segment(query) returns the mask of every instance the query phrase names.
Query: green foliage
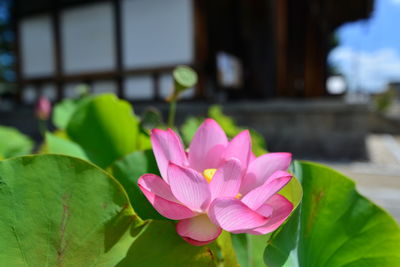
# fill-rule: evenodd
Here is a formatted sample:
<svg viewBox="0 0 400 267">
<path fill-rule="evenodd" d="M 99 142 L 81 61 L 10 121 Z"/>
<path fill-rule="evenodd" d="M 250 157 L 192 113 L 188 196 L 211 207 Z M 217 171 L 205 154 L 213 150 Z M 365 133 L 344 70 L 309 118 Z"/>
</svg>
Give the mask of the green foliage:
<svg viewBox="0 0 400 267">
<path fill-rule="evenodd" d="M 244 130 L 244 128 L 237 126 L 233 119 L 223 114 L 221 106 L 215 105 L 209 108 L 208 115 L 209 117 L 214 119 L 216 122 L 220 124 L 222 128 L 226 133 L 229 138 L 232 138 L 242 131 Z M 252 129 L 250 129 L 250 134 L 252 142 L 253 153 L 257 156 L 267 153 L 265 141 L 263 137 L 259 133 Z"/>
<path fill-rule="evenodd" d="M 302 181 L 304 196 L 302 203 L 296 213 L 292 215 L 284 227 L 274 235 L 265 251 L 264 258 L 267 265 L 271 267 L 278 266 L 298 266 L 302 267 L 337 266 L 400 266 L 400 230 L 398 225 L 390 215 L 357 192 L 353 182 L 343 175 L 327 167 L 309 162 L 295 162 L 294 171 L 297 177 Z"/>
<path fill-rule="evenodd" d="M 162 218 L 153 208 L 144 197 L 137 185 L 137 180 L 143 173 L 157 173 L 157 168 L 151 151 L 143 152 L 150 149 L 151 145 L 148 130 L 144 129 L 143 124 L 149 125 L 156 120 L 154 115 L 156 112 L 146 116 L 146 120 L 142 120 L 142 127 L 139 126 L 139 121 L 133 113 L 132 109 L 129 103 L 119 100 L 115 96 L 108 94 L 86 98 L 74 107 L 73 114 L 69 114 L 67 127 L 67 132 L 59 130 L 53 133 L 46 133 L 46 139 L 45 152 L 68 155 L 91 161 L 103 168 L 111 167 L 107 169 L 119 180 L 127 192 L 132 203 L 136 203 L 140 216 L 145 219 L 152 218 Z M 59 109 L 68 113 L 71 111 Z"/>
<path fill-rule="evenodd" d="M 143 129 L 139 129 L 138 137 L 137 142 L 137 150 L 142 150 L 140 151 L 151 149 L 152 147 L 150 139 L 150 133 L 149 133 Z"/>
<path fill-rule="evenodd" d="M 66 130 L 69 137 L 83 148 L 86 154 L 92 162 L 104 168 L 108 166 L 118 159 L 136 150 L 138 145 L 137 139 L 139 130 L 139 120 L 133 113 L 131 106 L 128 102 L 118 99 L 115 95 L 109 94 L 104 94 L 93 98 L 77 108 L 73 115 L 73 119 L 69 121 Z"/>
<path fill-rule="evenodd" d="M 0 126 L 0 158 L 7 158 L 19 156 L 24 155 L 31 153 L 33 146 L 33 141 L 27 136 L 21 133 L 16 129 L 12 127 Z"/>
<path fill-rule="evenodd" d="M 258 156 L 268 153 L 268 152 L 266 149 L 266 143 L 264 137 L 259 133 L 252 129 L 249 130 L 252 142 L 252 150 L 255 155 Z"/>
<path fill-rule="evenodd" d="M 263 252 L 265 248 L 270 237 L 270 234 L 264 235 L 235 234 L 237 235 L 232 235 L 232 239 L 233 243 L 239 263 L 241 267 L 261 267 L 265 266 L 263 259 Z"/>
<path fill-rule="evenodd" d="M 112 266 L 119 262 L 126 254 L 128 248 L 121 246 L 126 240 L 129 228 L 138 226 L 143 222 L 135 215 L 127 197 L 120 185 L 109 175 L 93 165 L 78 159 L 64 156 L 52 155 L 35 155 L 22 157 L 6 160 L 0 162 L 0 211 L 1 215 L 0 226 L 0 262 L 2 266 L 88 266 L 96 264 L 98 266 Z"/>
<path fill-rule="evenodd" d="M 208 112 L 208 116 L 218 122 L 218 123 L 224 130 L 228 137 L 232 138 L 233 137 L 243 130 L 243 129 L 237 126 L 231 117 L 227 116 L 223 114 L 221 106 L 217 105 L 214 105 L 209 108 Z"/>
<path fill-rule="evenodd" d="M 182 139 L 186 146 L 188 146 L 190 143 L 198 128 L 201 124 L 203 122 L 203 118 L 193 117 L 188 117 L 181 127 Z"/>
<path fill-rule="evenodd" d="M 151 173 L 159 175 L 158 167 L 151 149 L 146 151 L 137 151 L 127 155 L 124 157 L 114 162 L 109 169 L 110 173 L 123 185 L 129 197 L 131 202 L 135 207 L 137 214 L 143 219 L 165 219 L 156 211 L 145 197 L 139 188 L 137 183 L 140 176 L 147 173 Z"/>
<path fill-rule="evenodd" d="M 66 128 L 65 135 L 61 136 L 48 135 L 46 138 L 46 152 L 64 154 L 78 157 L 90 160 L 101 167 L 106 168 L 116 160 L 134 151 L 150 149 L 151 145 L 149 135 L 149 129 L 153 124 L 157 124 L 159 113 L 152 109 L 144 114 L 146 115 L 139 126 L 139 120 L 134 114 L 131 106 L 128 102 L 117 99 L 113 94 L 104 94 L 92 97 L 86 96 L 79 99 L 68 99 L 56 106 L 56 110 L 53 114 L 53 122 L 61 129 Z M 58 129 L 57 133 L 63 132 Z"/>
<path fill-rule="evenodd" d="M 237 257 L 238 261 L 242 267 L 252 267 L 265 266 L 263 258 L 263 252 L 271 235 L 272 234 L 262 235 L 236 234 L 238 235 L 232 235 L 232 240 L 233 244 Z M 301 201 L 303 193 L 301 185 L 298 179 L 292 177 L 292 180 L 278 193 L 284 196 L 293 203 L 295 209 L 298 207 Z"/>
<path fill-rule="evenodd" d="M 239 266 L 238 258 L 235 251 L 233 244 L 233 237 L 235 237 L 228 232 L 224 231 L 222 231 L 221 235 L 217 238 L 216 242 L 221 255 L 221 261 L 224 263 L 220 265 L 226 267 L 231 267 L 243 266 L 240 264 Z"/>
<path fill-rule="evenodd" d="M 85 98 L 73 99 L 66 99 L 59 103 L 55 105 L 52 117 L 53 124 L 59 129 L 64 129 L 67 127 L 68 123 L 76 109 L 81 105 L 88 101 L 89 101 L 90 97 L 83 97 Z"/>
<path fill-rule="evenodd" d="M 395 88 L 389 88 L 389 89 L 382 93 L 375 96 L 374 101 L 374 105 L 375 109 L 379 112 L 386 112 L 391 106 L 395 100 L 396 96 L 396 92 Z"/>
<path fill-rule="evenodd" d="M 54 134 L 47 132 L 45 136 L 46 148 L 47 152 L 49 152 L 57 154 L 63 154 L 72 156 L 86 160 L 88 160 L 88 158 L 83 149 L 77 144 L 65 137 L 61 137 L 60 134 Z"/>
<path fill-rule="evenodd" d="M 217 255 L 218 251 L 215 245 L 203 246 L 199 247 L 190 245 L 181 239 L 177 234 L 175 224 L 169 221 L 150 221 L 135 239 L 130 247 L 126 257 L 116 266 L 120 267 L 125 266 L 155 267 L 155 266 L 172 267 L 208 267 L 206 266 L 214 267 L 218 266 L 218 260 Z"/>
<path fill-rule="evenodd" d="M 162 115 L 160 111 L 154 108 L 149 108 L 142 114 L 141 119 L 141 124 L 142 128 L 148 131 L 154 128 L 163 128 L 165 127 L 163 122 Z"/>
<path fill-rule="evenodd" d="M 292 172 L 301 180 L 294 179 L 279 192 L 291 201 L 297 208 L 286 223 L 271 235 L 254 236 L 245 234 L 233 235 L 223 232 L 216 242 L 200 247 L 189 245 L 176 234 L 175 223 L 160 216 L 150 204 L 137 186 L 138 177 L 146 173 L 159 174 L 151 147 L 149 132 L 153 127 L 164 128 L 160 113 L 152 109 L 145 113 L 141 121 L 134 115 L 131 105 L 108 94 L 62 103 L 55 112 L 53 119 L 58 127 L 66 130 L 46 134 L 46 144 L 44 148 L 47 152 L 74 156 L 50 155 L 27 156 L 0 161 L 0 266 L 85 266 L 89 265 L 106 266 L 223 266 L 228 267 L 241 265 L 245 267 L 270 266 L 398 266 L 400 261 L 400 228 L 389 215 L 355 191 L 353 182 L 337 172 L 320 165 L 304 162 L 296 162 Z M 0 140 L 8 140 L 0 145 L 0 154 L 6 157 L 29 153 L 33 142 L 13 130 L 3 133 L 0 127 Z M 242 131 L 231 118 L 223 114 L 220 106 L 211 106 L 208 115 L 219 123 L 230 139 Z M 187 120 L 181 129 L 184 142 L 189 143 L 203 119 L 192 117 Z M 266 154 L 264 139 L 259 133 L 250 130 L 255 155 Z M 90 163 L 83 160 L 89 160 L 106 170 L 109 174 Z M 11 143 L 18 143 L 18 149 L 9 149 Z"/>
<path fill-rule="evenodd" d="M 35 155 L 0 161 L 0 211 L 2 215 L 0 222 L 0 262 L 2 266 L 137 266 L 145 267 L 162 266 L 217 266 L 219 260 L 217 256 L 218 251 L 215 245 L 196 247 L 188 244 L 177 235 L 174 223 L 167 221 L 148 221 L 144 224 L 133 211 L 126 194 L 118 182 L 108 174 L 97 167 L 80 159 L 58 155 Z"/>
</svg>

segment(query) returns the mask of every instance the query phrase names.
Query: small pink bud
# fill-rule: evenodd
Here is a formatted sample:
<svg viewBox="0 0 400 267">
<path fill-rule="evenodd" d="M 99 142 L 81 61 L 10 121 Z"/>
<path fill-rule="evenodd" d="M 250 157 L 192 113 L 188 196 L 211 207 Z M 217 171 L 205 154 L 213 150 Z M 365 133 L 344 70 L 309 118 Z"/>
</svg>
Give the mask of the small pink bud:
<svg viewBox="0 0 400 267">
<path fill-rule="evenodd" d="M 42 96 L 41 96 L 38 101 L 35 108 L 35 112 L 37 117 L 42 120 L 46 120 L 50 117 L 51 109 L 51 104 L 49 100 L 46 97 Z"/>
</svg>

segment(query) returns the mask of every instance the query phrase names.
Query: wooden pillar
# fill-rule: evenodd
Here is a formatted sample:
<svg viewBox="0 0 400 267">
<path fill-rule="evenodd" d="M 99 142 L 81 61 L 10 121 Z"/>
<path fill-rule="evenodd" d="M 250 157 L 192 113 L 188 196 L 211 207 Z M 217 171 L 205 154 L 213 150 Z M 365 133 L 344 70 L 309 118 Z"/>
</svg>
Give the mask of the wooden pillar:
<svg viewBox="0 0 400 267">
<path fill-rule="evenodd" d="M 322 3 L 324 2 L 315 1 L 311 2 L 312 6 L 306 21 L 305 42 L 305 62 L 304 67 L 305 71 L 304 76 L 304 97 L 320 97 L 325 95 L 325 87 L 327 64 L 327 49 L 328 45 L 327 41 L 330 35 L 329 31 L 327 31 L 326 21 L 326 17 Z M 312 12 L 312 10 L 317 10 L 318 12 Z"/>
<path fill-rule="evenodd" d="M 206 63 L 208 55 L 208 47 L 206 18 L 206 14 L 205 1 L 201 0 L 193 0 L 193 6 L 194 28 L 193 27 L 194 35 L 194 58 L 195 62 L 194 67 L 198 74 L 198 82 L 196 88 L 195 96 L 199 98 L 206 97 L 206 82 L 207 78 L 206 67 Z"/>
<path fill-rule="evenodd" d="M 60 27 L 61 27 L 60 17 L 59 4 L 59 0 L 54 0 L 53 4 L 53 8 L 51 16 L 52 22 L 53 44 L 54 55 L 55 79 L 55 85 L 57 93 L 57 97 L 56 98 L 58 102 L 64 97 L 63 90 L 64 90 L 63 85 L 64 85 L 63 80 L 63 64 L 62 43 L 62 39 Z"/>
<path fill-rule="evenodd" d="M 21 68 L 22 64 L 22 60 L 20 48 L 20 35 L 19 24 L 20 20 L 18 15 L 19 1 L 15 0 L 12 9 L 12 25 L 14 33 L 14 38 L 13 51 L 15 59 L 14 72 L 15 70 L 16 80 L 16 90 L 15 99 L 16 103 L 21 103 L 22 97 L 22 89 L 23 91 L 22 84 L 22 73 Z"/>
<path fill-rule="evenodd" d="M 115 79 L 117 88 L 117 93 L 120 98 L 124 98 L 123 74 L 123 57 L 122 34 L 122 23 L 121 8 L 121 4 L 120 0 L 114 0 L 112 1 L 113 5 L 114 25 L 115 40 L 115 44 L 116 72 L 117 74 Z"/>
<path fill-rule="evenodd" d="M 277 96 L 283 96 L 287 95 L 288 85 L 287 81 L 288 77 L 287 66 L 288 60 L 287 56 L 288 42 L 288 0 L 280 0 L 275 2 L 275 6 L 276 10 L 275 14 L 276 45 L 276 83 Z"/>
</svg>

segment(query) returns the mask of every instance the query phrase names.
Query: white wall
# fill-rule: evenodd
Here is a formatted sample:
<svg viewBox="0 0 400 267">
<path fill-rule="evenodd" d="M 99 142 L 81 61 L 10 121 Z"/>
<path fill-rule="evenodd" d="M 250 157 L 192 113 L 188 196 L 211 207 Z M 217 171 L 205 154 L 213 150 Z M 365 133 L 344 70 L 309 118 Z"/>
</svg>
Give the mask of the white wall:
<svg viewBox="0 0 400 267">
<path fill-rule="evenodd" d="M 125 93 L 125 97 L 129 100 L 139 100 L 152 99 L 154 95 L 153 90 L 153 83 L 151 77 L 147 75 L 142 76 L 128 77 L 124 80 Z"/>
<path fill-rule="evenodd" d="M 114 22 L 111 3 L 107 2 L 75 7 L 70 9 L 63 10 L 61 14 L 61 27 L 62 44 L 64 64 L 64 71 L 68 74 L 83 72 L 90 72 L 111 70 L 115 68 Z"/>
<path fill-rule="evenodd" d="M 191 64 L 194 60 L 194 31 L 193 0 L 121 0 L 122 13 L 121 22 L 122 27 L 123 63 L 125 69 L 164 66 L 176 64 Z M 60 31 L 62 44 L 63 70 L 66 75 L 86 72 L 107 71 L 115 69 L 115 39 L 113 10 L 111 2 L 103 2 L 69 8 L 62 11 L 60 15 L 61 27 Z M 24 19 L 21 23 L 21 46 L 23 63 L 22 67 L 23 77 L 28 78 L 54 74 L 53 41 L 50 15 L 45 15 Z M 124 79 L 126 97 L 132 100 L 149 99 L 153 98 L 153 81 L 149 74 L 137 77 L 129 76 Z M 94 81 L 93 86 L 93 93 L 110 92 L 116 92 L 116 84 L 112 81 Z M 161 97 L 169 96 L 172 82 L 170 74 L 162 74 L 160 78 L 160 91 Z M 73 88 L 80 83 L 66 84 L 65 97 L 71 97 L 76 96 Z M 43 91 L 51 98 L 55 98 L 50 86 Z M 25 97 L 28 101 L 32 99 L 33 93 L 29 88 Z M 191 95 L 190 90 L 186 95 Z"/>
<path fill-rule="evenodd" d="M 67 98 L 75 98 L 79 96 L 77 88 L 78 86 L 82 85 L 82 83 L 76 82 L 65 83 L 63 90 L 64 88 L 64 97 Z"/>
<path fill-rule="evenodd" d="M 43 95 L 49 99 L 51 101 L 56 101 L 57 95 L 56 86 L 55 88 L 54 84 L 49 83 L 42 85 L 42 95 Z"/>
<path fill-rule="evenodd" d="M 22 92 L 22 101 L 27 104 L 33 104 L 37 101 L 38 97 L 37 90 L 32 86 L 25 86 Z"/>
<path fill-rule="evenodd" d="M 193 52 L 194 44 L 192 0 L 122 0 L 122 23 L 124 62 L 125 67 L 130 68 L 136 68 L 183 63 L 190 64 L 193 60 Z"/>
<path fill-rule="evenodd" d="M 51 31 L 50 15 L 43 15 L 39 16 L 24 18 L 20 23 L 20 44 L 22 64 L 21 68 L 23 78 L 31 78 L 39 76 L 43 76 L 52 75 L 54 72 L 54 64 L 52 40 L 53 39 Z"/>
<path fill-rule="evenodd" d="M 109 80 L 105 80 L 103 81 L 97 81 L 93 83 L 92 88 L 92 92 L 93 94 L 110 93 L 117 93 L 117 86 L 115 81 Z"/>
</svg>

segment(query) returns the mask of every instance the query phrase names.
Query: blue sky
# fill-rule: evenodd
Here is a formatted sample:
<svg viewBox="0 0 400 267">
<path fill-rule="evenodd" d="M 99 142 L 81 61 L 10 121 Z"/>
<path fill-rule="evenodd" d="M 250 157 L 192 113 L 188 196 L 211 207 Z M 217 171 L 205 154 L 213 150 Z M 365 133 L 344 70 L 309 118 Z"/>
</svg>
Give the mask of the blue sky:
<svg viewBox="0 0 400 267">
<path fill-rule="evenodd" d="M 400 0 L 375 0 L 375 5 L 374 10 L 370 19 L 346 24 L 339 28 L 337 32 L 340 41 L 340 45 L 332 51 L 329 58 L 330 62 L 334 65 L 346 76 L 351 90 L 359 89 L 368 92 L 378 92 L 384 90 L 386 84 L 391 81 L 400 81 Z"/>
</svg>

